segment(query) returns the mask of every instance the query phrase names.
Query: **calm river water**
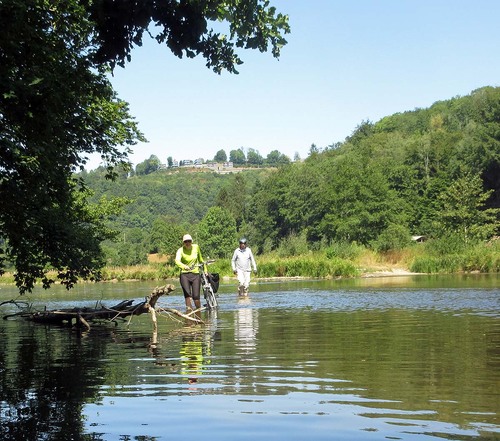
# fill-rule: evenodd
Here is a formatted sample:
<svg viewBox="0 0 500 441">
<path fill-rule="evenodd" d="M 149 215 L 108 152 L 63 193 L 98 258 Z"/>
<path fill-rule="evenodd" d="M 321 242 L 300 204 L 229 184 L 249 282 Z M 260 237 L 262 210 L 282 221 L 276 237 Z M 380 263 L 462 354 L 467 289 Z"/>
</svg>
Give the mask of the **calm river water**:
<svg viewBox="0 0 500 441">
<path fill-rule="evenodd" d="M 250 298 L 239 300 L 232 285 L 222 285 L 219 294 L 221 306 L 216 316 L 203 312 L 205 325 L 189 326 L 166 313 L 159 316 L 157 335 L 153 335 L 151 319 L 147 314 L 117 325 L 95 325 L 86 333 L 14 320 L 0 320 L 0 440 L 96 440 L 247 440 L 496 440 L 500 439 L 500 279 L 499 275 L 439 277 L 418 276 L 338 281 L 310 281 L 260 282 L 251 286 Z M 129 283 L 82 285 L 68 293 L 61 287 L 36 292 L 23 300 L 48 309 L 95 305 L 100 301 L 109 307 L 125 299 L 141 300 L 154 289 L 155 283 Z M 160 306 L 183 310 L 183 300 L 178 287 L 172 296 L 160 299 Z M 15 288 L 0 287 L 0 302 L 16 297 Z M 16 310 L 11 304 L 0 307 L 1 316 Z"/>
</svg>

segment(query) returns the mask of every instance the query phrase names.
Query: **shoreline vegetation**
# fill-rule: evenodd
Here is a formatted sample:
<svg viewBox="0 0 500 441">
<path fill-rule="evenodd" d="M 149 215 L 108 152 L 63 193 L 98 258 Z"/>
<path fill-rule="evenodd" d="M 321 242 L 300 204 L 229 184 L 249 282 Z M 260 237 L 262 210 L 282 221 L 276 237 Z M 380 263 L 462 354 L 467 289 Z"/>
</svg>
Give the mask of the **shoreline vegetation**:
<svg viewBox="0 0 500 441">
<path fill-rule="evenodd" d="M 380 253 L 364 247 L 350 244 L 319 251 L 312 251 L 298 255 L 287 256 L 274 253 L 257 256 L 258 273 L 252 277 L 256 283 L 260 280 L 314 278 L 332 279 L 339 278 L 365 278 L 429 274 L 500 273 L 500 239 L 486 243 L 469 244 L 460 248 L 452 247 L 447 250 L 435 244 L 414 244 L 404 249 Z M 108 266 L 103 269 L 101 282 L 143 281 L 160 281 L 176 279 L 179 273 L 169 256 L 155 256 L 147 264 L 128 266 Z M 229 258 L 218 260 L 208 268 L 210 272 L 219 274 L 223 281 L 228 281 L 233 279 Z M 0 284 L 15 284 L 14 274 L 7 272 L 0 277 Z"/>
</svg>

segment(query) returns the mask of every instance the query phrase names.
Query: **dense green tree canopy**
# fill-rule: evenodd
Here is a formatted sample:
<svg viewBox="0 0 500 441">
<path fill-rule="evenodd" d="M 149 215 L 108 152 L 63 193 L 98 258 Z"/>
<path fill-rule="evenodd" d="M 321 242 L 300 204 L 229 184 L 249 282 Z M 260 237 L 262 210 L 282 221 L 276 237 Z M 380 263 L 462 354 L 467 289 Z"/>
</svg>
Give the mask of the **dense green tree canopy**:
<svg viewBox="0 0 500 441">
<path fill-rule="evenodd" d="M 236 223 L 233 217 L 229 211 L 220 207 L 211 207 L 201 221 L 198 227 L 198 236 L 199 242 L 203 247 L 203 252 L 204 258 L 228 258 L 236 242 Z"/>
<path fill-rule="evenodd" d="M 113 184 L 102 179 L 103 170 L 90 173 L 85 178 L 96 194 L 123 195 L 133 201 L 114 221 L 114 226 L 131 238 L 127 231 L 138 230 L 156 232 L 143 239 L 151 250 L 163 250 L 162 237 L 169 237 L 169 231 L 187 221 L 186 231 L 200 233 L 204 243 L 217 250 L 220 237 L 234 231 L 231 223 L 225 223 L 208 211 L 215 206 L 230 214 L 238 233 L 249 238 L 256 252 L 277 251 L 280 256 L 288 256 L 305 249 L 317 249 L 344 244 L 362 244 L 381 252 L 401 249 L 409 243 L 412 235 L 424 235 L 432 239 L 459 242 L 485 240 L 499 234 L 500 184 L 493 171 L 500 166 L 499 122 L 495 110 L 500 104 L 500 88 L 483 88 L 463 97 L 437 103 L 429 108 L 389 116 L 376 123 L 363 122 L 345 142 L 314 150 L 305 161 L 273 167 L 251 168 L 232 174 L 221 174 L 199 170 L 195 173 L 183 169 L 172 172 L 161 170 L 147 175 L 128 178 L 121 176 Z M 125 252 L 125 244 L 121 243 L 117 253 L 113 248 L 113 259 L 136 258 L 135 244 L 126 242 L 133 250 Z M 170 228 L 164 223 L 167 218 Z"/>
<path fill-rule="evenodd" d="M 44 0 L 5 0 L 0 3 L 0 148 L 0 198 L 2 207 L 0 213 L 0 272 L 8 264 L 14 267 L 21 292 L 32 289 L 35 279 L 41 277 L 46 287 L 54 281 L 46 275 L 55 268 L 61 281 L 71 286 L 78 277 L 98 277 L 98 272 L 103 263 L 100 242 L 110 236 L 103 223 L 105 212 L 88 207 L 84 183 L 74 177 L 74 173 L 83 167 L 91 154 L 98 153 L 107 164 L 109 177 L 113 177 L 113 166 L 127 164 L 131 146 L 143 138 L 130 114 L 126 103 L 118 99 L 108 79 L 109 68 L 126 65 L 133 47 L 141 45 L 143 36 L 158 30 L 153 36 L 160 43 L 164 43 L 177 56 L 193 57 L 200 54 L 215 72 L 226 70 L 234 73 L 241 60 L 236 52 L 239 47 L 270 51 L 276 58 L 285 42 L 283 35 L 289 31 L 287 17 L 280 14 L 265 1 L 242 2 L 211 0 L 190 0 L 163 2 L 152 0 L 84 0 L 50 1 Z M 228 25 L 227 36 L 214 31 L 213 26 L 221 27 L 220 21 Z"/>
<path fill-rule="evenodd" d="M 100 221 L 91 217 L 86 204 L 84 188 L 72 175 L 85 162 L 88 154 L 98 152 L 112 165 L 125 161 L 129 146 L 142 137 L 128 113 L 127 105 L 117 98 L 104 72 L 89 61 L 88 54 L 92 25 L 84 8 L 77 2 L 61 2 L 53 7 L 48 2 L 3 1 L 0 5 L 0 129 L 0 236 L 5 240 L 1 256 L 13 262 L 17 272 L 17 282 L 22 291 L 32 287 L 36 278 L 42 278 L 46 287 L 53 281 L 46 274 L 48 269 L 53 268 L 59 272 L 59 279 L 70 286 L 78 276 L 92 277 L 102 262 L 99 243 L 109 235 L 100 227 Z"/>
<path fill-rule="evenodd" d="M 429 108 L 388 116 L 376 123 L 362 122 L 344 142 L 325 149 L 311 146 L 310 155 L 304 163 L 296 163 L 280 168 L 260 186 L 251 203 L 254 208 L 247 218 L 255 229 L 255 242 L 259 249 L 278 246 L 284 238 L 305 233 L 310 242 L 353 241 L 381 249 L 405 244 L 404 234 L 426 235 L 433 238 L 451 232 L 462 236 L 486 239 L 498 233 L 498 210 L 500 203 L 500 88 L 487 87 L 474 91 L 470 95 L 436 103 Z"/>
</svg>

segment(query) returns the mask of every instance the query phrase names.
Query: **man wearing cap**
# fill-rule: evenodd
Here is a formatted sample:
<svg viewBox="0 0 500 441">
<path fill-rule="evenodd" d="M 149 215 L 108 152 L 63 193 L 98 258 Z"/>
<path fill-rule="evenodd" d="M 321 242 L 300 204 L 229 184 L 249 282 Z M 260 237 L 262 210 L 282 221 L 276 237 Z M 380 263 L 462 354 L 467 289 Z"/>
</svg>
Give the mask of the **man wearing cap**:
<svg viewBox="0 0 500 441">
<path fill-rule="evenodd" d="M 231 262 L 233 273 L 237 275 L 238 283 L 239 281 L 238 294 L 241 296 L 247 296 L 249 288 L 251 271 L 257 272 L 257 266 L 251 249 L 247 246 L 247 242 L 246 238 L 241 238 L 239 242 L 239 247 L 234 252 Z"/>
<path fill-rule="evenodd" d="M 183 246 L 178 249 L 176 254 L 175 261 L 176 266 L 180 269 L 180 282 L 184 295 L 186 306 L 189 312 L 193 310 L 198 310 L 201 308 L 200 293 L 201 279 L 200 281 L 199 269 L 196 265 L 203 262 L 203 260 L 199 246 L 193 243 L 192 237 L 188 234 L 183 235 Z M 191 300 L 192 299 L 194 303 L 194 309 Z"/>
</svg>

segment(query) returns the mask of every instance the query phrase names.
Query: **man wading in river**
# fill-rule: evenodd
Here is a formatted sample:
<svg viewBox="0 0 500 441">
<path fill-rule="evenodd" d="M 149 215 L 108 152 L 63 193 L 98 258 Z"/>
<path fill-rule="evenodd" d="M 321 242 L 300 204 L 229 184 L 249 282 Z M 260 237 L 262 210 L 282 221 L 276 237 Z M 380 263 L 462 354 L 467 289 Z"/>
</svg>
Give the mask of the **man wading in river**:
<svg viewBox="0 0 500 441">
<path fill-rule="evenodd" d="M 234 251 L 231 263 L 234 275 L 236 273 L 239 282 L 238 293 L 241 296 L 247 296 L 249 288 L 251 271 L 252 271 L 252 266 L 255 274 L 257 271 L 257 266 L 251 249 L 247 247 L 247 240 L 243 237 L 239 242 L 239 247 Z"/>
</svg>

